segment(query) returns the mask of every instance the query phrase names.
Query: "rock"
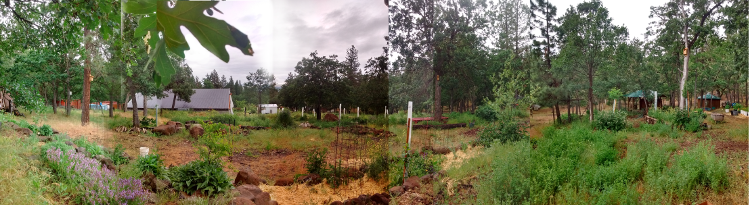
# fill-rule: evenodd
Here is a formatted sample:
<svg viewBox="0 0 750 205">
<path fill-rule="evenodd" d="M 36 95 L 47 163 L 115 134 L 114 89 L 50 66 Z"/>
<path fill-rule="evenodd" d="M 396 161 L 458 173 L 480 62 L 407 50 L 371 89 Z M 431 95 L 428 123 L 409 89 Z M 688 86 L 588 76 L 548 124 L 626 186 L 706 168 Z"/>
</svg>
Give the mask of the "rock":
<svg viewBox="0 0 750 205">
<path fill-rule="evenodd" d="M 19 128 L 19 126 L 12 122 L 7 122 L 8 127 L 11 127 L 9 128 L 16 130 L 14 129 Z"/>
<path fill-rule="evenodd" d="M 393 187 L 389 189 L 389 193 L 394 196 L 398 196 L 402 194 L 404 192 L 404 188 L 401 186 L 397 186 Z"/>
<path fill-rule="evenodd" d="M 420 177 L 420 181 L 423 183 L 428 183 L 432 182 L 433 179 L 435 175 L 430 174 Z"/>
<path fill-rule="evenodd" d="M 372 204 L 372 201 L 370 200 L 370 196 L 366 195 L 361 195 L 357 198 L 358 200 L 361 204 Z"/>
<path fill-rule="evenodd" d="M 47 142 L 51 141 L 51 138 L 48 136 L 38 136 L 39 142 Z"/>
<path fill-rule="evenodd" d="M 54 129 L 52 129 L 53 133 L 51 134 L 59 134 L 59 131 L 58 131 Z"/>
<path fill-rule="evenodd" d="M 255 198 L 255 196 L 260 195 L 263 191 L 258 187 L 254 185 L 250 184 L 246 184 L 236 188 L 236 189 L 239 193 L 239 196 L 248 198 L 252 200 L 256 199 Z"/>
<path fill-rule="evenodd" d="M 171 135 L 175 133 L 177 131 L 174 125 L 160 125 L 153 129 L 153 132 L 162 135 Z"/>
<path fill-rule="evenodd" d="M 404 184 L 403 185 L 404 190 L 408 190 L 406 191 L 416 188 L 418 188 L 420 184 L 419 179 L 420 181 L 419 177 L 415 176 L 412 176 L 405 180 Z"/>
<path fill-rule="evenodd" d="M 331 113 L 327 113 L 324 117 L 323 120 L 328 122 L 332 122 L 337 121 L 340 119 L 337 116 Z"/>
<path fill-rule="evenodd" d="M 189 130 L 190 134 L 190 136 L 194 138 L 198 138 L 198 137 L 203 135 L 204 134 L 204 130 L 200 124 L 192 124 Z"/>
<path fill-rule="evenodd" d="M 335 201 L 330 204 L 331 205 L 343 205 L 343 202 L 339 201 Z"/>
<path fill-rule="evenodd" d="M 28 136 L 32 134 L 34 133 L 29 129 L 27 128 L 23 128 L 20 127 L 13 129 L 20 134 L 27 136 Z"/>
<path fill-rule="evenodd" d="M 259 193 L 261 194 L 256 195 L 255 199 L 253 200 L 256 205 L 270 205 L 271 200 L 270 198 L 270 194 L 266 192 Z"/>
<path fill-rule="evenodd" d="M 89 156 L 89 154 L 86 150 L 85 147 L 77 147 L 75 148 L 76 152 L 81 153 L 82 153 L 87 156 Z"/>
<path fill-rule="evenodd" d="M 441 148 L 433 148 L 433 154 L 439 154 L 443 155 L 447 154 L 451 152 L 450 149 L 443 147 Z"/>
<path fill-rule="evenodd" d="M 294 184 L 294 180 L 290 178 L 283 178 L 278 180 L 277 180 L 274 185 L 277 186 L 289 186 L 293 184 Z"/>
<path fill-rule="evenodd" d="M 305 184 L 316 185 L 322 183 L 322 179 L 319 175 L 312 173 L 314 174 L 309 174 L 304 176 L 299 179 L 300 182 Z"/>
<path fill-rule="evenodd" d="M 376 204 L 387 205 L 390 203 L 390 199 L 383 194 L 379 193 L 375 194 L 370 197 L 370 200 Z"/>
<path fill-rule="evenodd" d="M 235 197 L 230 203 L 229 205 L 256 205 L 252 200 L 244 197 Z"/>
<path fill-rule="evenodd" d="M 74 143 L 70 142 L 71 141 L 66 141 L 65 144 L 69 146 L 74 146 Z"/>
<path fill-rule="evenodd" d="M 274 200 L 272 200 L 268 203 L 271 205 L 278 205 L 278 202 Z"/>
<path fill-rule="evenodd" d="M 241 170 L 237 175 L 234 182 L 235 186 L 241 185 L 244 184 L 250 184 L 258 186 L 261 182 L 265 182 L 259 178 L 256 174 L 249 169 L 244 169 L 246 170 Z"/>
<path fill-rule="evenodd" d="M 437 176 L 442 177 L 446 176 L 447 172 L 445 170 L 441 170 L 437 172 Z"/>
<path fill-rule="evenodd" d="M 143 179 L 142 183 L 143 181 L 144 188 L 150 190 L 155 193 L 157 185 L 156 184 L 156 177 L 153 173 L 149 172 L 145 172 L 141 177 Z"/>
<path fill-rule="evenodd" d="M 363 202 L 358 198 L 352 198 L 347 200 L 343 201 L 344 205 L 354 205 L 367 204 Z"/>
</svg>

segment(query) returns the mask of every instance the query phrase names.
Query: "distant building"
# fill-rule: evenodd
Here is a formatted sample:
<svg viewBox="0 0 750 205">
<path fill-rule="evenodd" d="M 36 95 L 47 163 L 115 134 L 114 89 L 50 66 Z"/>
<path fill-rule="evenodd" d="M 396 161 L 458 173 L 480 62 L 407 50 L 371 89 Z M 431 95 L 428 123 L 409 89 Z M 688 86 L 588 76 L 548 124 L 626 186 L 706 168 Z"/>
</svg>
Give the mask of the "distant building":
<svg viewBox="0 0 750 205">
<path fill-rule="evenodd" d="M 154 109 L 158 104 L 160 109 L 172 109 L 173 99 L 174 101 L 174 110 L 197 110 L 195 111 L 208 110 L 225 111 L 233 113 L 232 108 L 234 107 L 230 90 L 228 89 L 192 89 L 196 92 L 190 98 L 191 102 L 189 103 L 182 100 L 178 97 L 174 100 L 174 95 L 171 90 L 164 93 L 168 96 L 160 99 L 152 96 L 147 97 L 147 108 Z M 138 109 L 143 109 L 143 95 L 137 92 L 136 97 Z M 132 109 L 132 100 L 127 103 L 127 109 Z"/>
<path fill-rule="evenodd" d="M 261 114 L 274 114 L 278 113 L 278 105 L 276 104 L 260 104 L 261 110 Z"/>
</svg>

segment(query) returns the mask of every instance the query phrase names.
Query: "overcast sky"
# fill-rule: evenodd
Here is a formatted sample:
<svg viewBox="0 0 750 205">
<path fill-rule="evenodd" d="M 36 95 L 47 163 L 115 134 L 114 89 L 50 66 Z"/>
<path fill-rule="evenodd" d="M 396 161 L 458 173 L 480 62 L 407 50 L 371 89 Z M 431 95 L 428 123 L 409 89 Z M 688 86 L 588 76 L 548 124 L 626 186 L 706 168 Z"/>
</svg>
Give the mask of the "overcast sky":
<svg viewBox="0 0 750 205">
<path fill-rule="evenodd" d="M 602 0 L 603 5 L 608 11 L 613 24 L 621 26 L 623 25 L 628 29 L 629 37 L 630 39 L 637 38 L 643 40 L 647 28 L 650 22 L 655 20 L 649 18 L 651 6 L 661 6 L 668 2 L 668 0 Z M 549 0 L 553 5 L 557 7 L 557 11 L 558 17 L 562 17 L 568 8 L 577 6 L 580 3 L 586 2 L 584 0 Z"/>
<path fill-rule="evenodd" d="M 385 36 L 388 30 L 388 22 L 387 9 L 382 0 L 360 0 L 356 1 L 342 0 L 315 1 L 297 0 L 246 0 L 244 1 L 222 1 L 216 7 L 225 14 L 214 13 L 213 17 L 224 20 L 249 36 L 255 55 L 247 57 L 234 47 L 226 46 L 230 57 L 229 63 L 225 63 L 202 47 L 186 28 L 182 28 L 191 49 L 185 52 L 186 61 L 193 71 L 193 75 L 202 79 L 214 69 L 221 75 L 245 82 L 248 74 L 262 67 L 274 74 L 278 86 L 282 85 L 289 74 L 303 57 L 309 57 L 310 53 L 317 50 L 320 57 L 335 54 L 343 61 L 347 51 L 353 44 L 357 49 L 362 69 L 369 58 L 379 56 L 382 52 L 382 47 L 386 46 Z"/>
</svg>

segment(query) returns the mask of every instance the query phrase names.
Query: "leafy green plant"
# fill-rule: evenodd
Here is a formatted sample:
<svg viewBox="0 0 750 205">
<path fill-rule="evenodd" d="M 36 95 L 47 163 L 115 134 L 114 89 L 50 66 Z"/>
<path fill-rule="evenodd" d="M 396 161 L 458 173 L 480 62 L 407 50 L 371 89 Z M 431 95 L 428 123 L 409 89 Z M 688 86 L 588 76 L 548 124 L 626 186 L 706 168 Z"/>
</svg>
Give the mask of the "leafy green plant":
<svg viewBox="0 0 750 205">
<path fill-rule="evenodd" d="M 738 103 L 735 103 L 733 106 L 734 110 L 741 110 L 742 109 L 742 105 Z"/>
<path fill-rule="evenodd" d="M 479 106 L 475 112 L 475 115 L 480 118 L 487 121 L 494 121 L 498 119 L 498 114 L 500 113 L 489 105 L 481 105 L 483 106 Z"/>
<path fill-rule="evenodd" d="M 124 154 L 124 147 L 121 145 L 123 144 L 117 144 L 114 150 L 109 154 L 109 158 L 113 160 L 113 162 L 117 165 L 127 164 L 129 160 L 125 157 L 123 156 Z"/>
<path fill-rule="evenodd" d="M 53 133 L 54 132 L 50 126 L 45 124 L 41 128 L 40 126 L 39 132 L 41 136 L 51 136 Z"/>
<path fill-rule="evenodd" d="M 216 162 L 201 160 L 197 160 L 181 166 L 170 168 L 168 175 L 175 190 L 190 193 L 198 191 L 207 196 L 214 196 L 218 194 L 224 193 L 231 188 L 231 183 L 229 178 L 226 173 L 223 171 L 220 163 Z"/>
<path fill-rule="evenodd" d="M 477 142 L 482 145 L 488 147 L 492 146 L 492 142 L 496 140 L 502 143 L 512 142 L 526 139 L 530 138 L 526 130 L 526 125 L 523 124 L 515 120 L 511 120 L 509 121 L 502 121 L 494 122 L 490 124 L 483 128 L 479 135 Z"/>
<path fill-rule="evenodd" d="M 238 118 L 236 115 L 228 114 L 221 114 L 219 115 L 215 115 L 208 118 L 215 123 L 228 124 L 235 124 Z"/>
<path fill-rule="evenodd" d="M 163 165 L 163 161 L 158 154 L 151 153 L 143 157 L 139 157 L 136 162 L 136 167 L 143 173 L 150 172 L 155 175 L 155 176 L 160 177 L 165 173 Z"/>
<path fill-rule="evenodd" d="M 594 127 L 600 130 L 611 130 L 616 132 L 625 129 L 626 126 L 625 113 L 618 111 L 613 112 L 603 112 L 598 114 L 594 122 Z"/>
<path fill-rule="evenodd" d="M 156 126 L 156 120 L 152 118 L 149 118 L 145 117 L 141 119 L 140 122 L 141 127 L 152 127 Z"/>
<path fill-rule="evenodd" d="M 294 121 L 289 110 L 284 110 L 279 113 L 276 118 L 276 122 L 275 122 L 277 127 L 285 128 L 289 128 L 294 126 Z"/>
<path fill-rule="evenodd" d="M 388 169 L 391 159 L 391 158 L 390 154 L 386 151 L 375 152 L 371 157 L 371 162 L 367 167 L 367 171 L 366 173 L 368 177 L 373 179 L 378 180 L 382 178 L 384 173 L 387 174 Z"/>
<path fill-rule="evenodd" d="M 325 148 L 315 148 L 308 152 L 305 161 L 306 159 L 305 167 L 308 173 L 312 174 L 316 174 L 320 176 L 327 176 L 328 170 L 326 167 L 327 164 L 325 160 L 326 159 L 327 149 Z"/>
<path fill-rule="evenodd" d="M 412 153 L 408 154 L 404 157 L 396 157 L 391 160 L 389 164 L 389 179 L 390 183 L 389 186 L 397 186 L 402 184 L 404 179 L 403 173 L 404 169 L 404 164 L 406 160 L 407 177 L 416 176 L 422 176 L 440 171 L 442 167 L 440 166 L 443 161 L 442 155 L 434 155 L 428 151 L 422 154 L 416 153 Z"/>
<path fill-rule="evenodd" d="M 112 129 L 122 126 L 128 127 L 132 127 L 134 125 L 133 124 L 132 120 L 124 117 L 118 116 L 120 115 L 116 115 L 112 118 L 109 118 L 105 120 L 107 128 Z"/>
<path fill-rule="evenodd" d="M 85 138 L 81 137 L 72 141 L 77 145 L 77 146 L 85 148 L 86 152 L 88 152 L 92 156 L 101 155 L 105 154 L 101 146 L 97 145 L 96 143 L 87 141 Z"/>
</svg>

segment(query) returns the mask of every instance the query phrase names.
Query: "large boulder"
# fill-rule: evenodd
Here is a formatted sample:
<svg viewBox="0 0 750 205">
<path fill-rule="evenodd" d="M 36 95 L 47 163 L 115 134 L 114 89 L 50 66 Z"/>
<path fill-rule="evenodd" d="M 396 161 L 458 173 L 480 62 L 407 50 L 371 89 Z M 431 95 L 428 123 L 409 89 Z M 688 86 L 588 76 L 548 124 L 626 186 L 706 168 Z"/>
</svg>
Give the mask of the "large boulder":
<svg viewBox="0 0 750 205">
<path fill-rule="evenodd" d="M 244 184 L 251 184 L 256 186 L 260 185 L 261 182 L 265 184 L 265 181 L 259 178 L 253 171 L 249 169 L 244 169 L 246 170 L 241 170 L 237 175 L 234 182 L 235 186 L 238 186 Z"/>
<path fill-rule="evenodd" d="M 231 201 L 230 205 L 256 205 L 252 200 L 245 197 L 236 197 Z"/>
<path fill-rule="evenodd" d="M 389 189 L 389 193 L 394 196 L 398 196 L 402 194 L 404 192 L 404 188 L 401 186 L 397 186 L 393 187 Z"/>
<path fill-rule="evenodd" d="M 176 132 L 180 132 L 183 129 L 185 129 L 185 126 L 180 122 L 171 121 L 167 122 L 167 125 L 171 125 L 175 127 L 176 131 Z"/>
<path fill-rule="evenodd" d="M 371 196 L 370 199 L 372 201 L 376 204 L 388 205 L 390 202 L 390 200 L 386 194 L 376 193 Z"/>
<path fill-rule="evenodd" d="M 407 191 L 412 189 L 417 188 L 420 186 L 420 177 L 417 176 L 413 176 L 406 179 L 403 185 L 404 190 L 408 190 Z"/>
<path fill-rule="evenodd" d="M 263 192 L 255 196 L 255 199 L 253 200 L 256 205 L 270 205 L 271 203 L 271 201 L 270 194 L 266 192 Z"/>
<path fill-rule="evenodd" d="M 171 135 L 175 133 L 176 133 L 177 130 L 174 125 L 169 125 L 162 125 L 158 126 L 155 128 L 153 130 L 154 133 L 157 133 L 161 135 Z"/>
<path fill-rule="evenodd" d="M 20 134 L 27 136 L 28 136 L 30 135 L 34 133 L 29 129 L 28 128 L 16 127 L 18 128 L 13 129 Z"/>
<path fill-rule="evenodd" d="M 276 180 L 274 186 L 292 186 L 290 185 L 294 184 L 294 180 L 291 178 L 284 178 Z"/>
<path fill-rule="evenodd" d="M 328 113 L 324 116 L 323 120 L 326 121 L 331 122 L 338 121 L 339 119 L 336 115 L 329 113 Z"/>
<path fill-rule="evenodd" d="M 194 138 L 198 138 L 198 137 L 203 135 L 204 134 L 204 130 L 200 124 L 192 124 L 189 130 L 190 134 L 190 136 Z"/>
<path fill-rule="evenodd" d="M 260 195 L 263 191 L 257 186 L 250 184 L 245 184 L 236 188 L 237 192 L 239 192 L 239 196 L 242 197 L 248 198 L 252 200 L 256 199 L 255 198 L 255 196 Z"/>
<path fill-rule="evenodd" d="M 299 179 L 300 182 L 305 184 L 316 185 L 322 183 L 322 178 L 318 175 L 313 173 L 304 176 L 300 178 Z"/>
</svg>

